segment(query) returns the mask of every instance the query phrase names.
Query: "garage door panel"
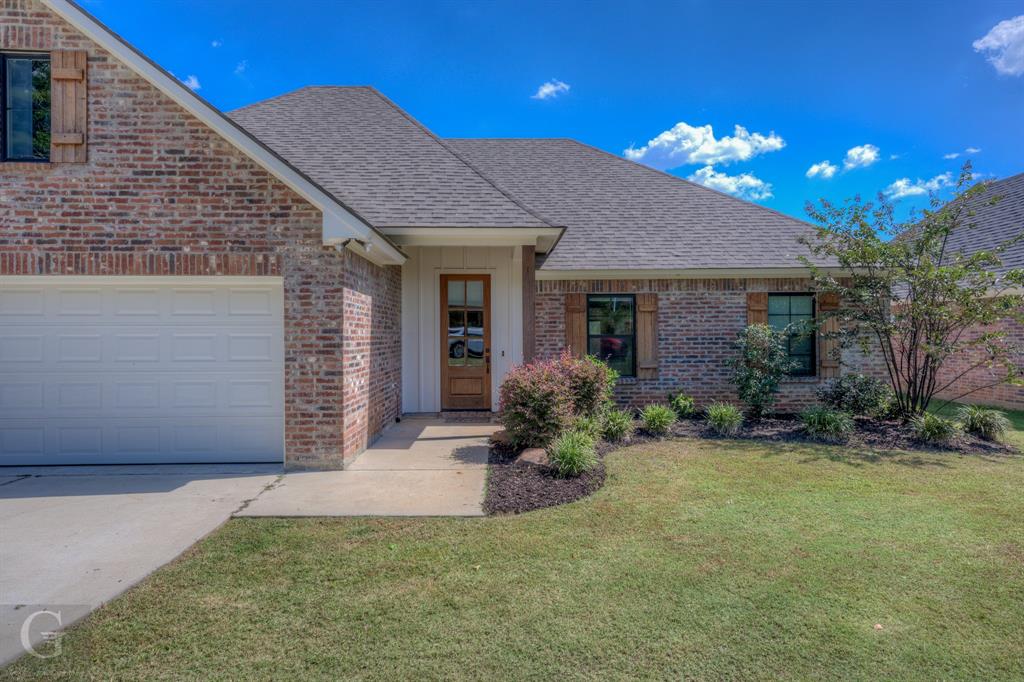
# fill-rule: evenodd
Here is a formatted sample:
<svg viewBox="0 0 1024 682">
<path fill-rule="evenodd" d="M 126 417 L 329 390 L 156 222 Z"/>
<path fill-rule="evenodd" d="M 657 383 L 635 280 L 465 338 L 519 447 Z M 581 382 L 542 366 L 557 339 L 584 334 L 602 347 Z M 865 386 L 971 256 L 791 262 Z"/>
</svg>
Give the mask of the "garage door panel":
<svg viewBox="0 0 1024 682">
<path fill-rule="evenodd" d="M 235 461 L 281 461 L 283 454 L 283 308 L 280 280 L 230 283 L 219 277 L 195 284 L 185 282 L 125 283 L 129 278 L 112 278 L 95 285 L 49 283 L 28 285 L 0 278 L 0 464 L 44 464 Z"/>
</svg>

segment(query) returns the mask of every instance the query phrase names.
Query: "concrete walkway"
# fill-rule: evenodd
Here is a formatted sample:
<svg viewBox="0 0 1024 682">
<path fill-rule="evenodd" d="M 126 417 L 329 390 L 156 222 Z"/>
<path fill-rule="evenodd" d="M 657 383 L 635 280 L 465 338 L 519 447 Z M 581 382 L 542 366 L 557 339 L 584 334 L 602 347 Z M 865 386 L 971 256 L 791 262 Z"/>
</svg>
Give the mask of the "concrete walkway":
<svg viewBox="0 0 1024 682">
<path fill-rule="evenodd" d="M 212 531 L 279 477 L 280 465 L 197 465 L 193 466 L 140 466 L 4 468 L 0 474 L 0 666 L 27 651 L 23 635 L 31 646 L 39 642 L 44 632 L 66 627 L 143 579 Z"/>
<path fill-rule="evenodd" d="M 344 471 L 290 473 L 235 515 L 248 517 L 269 516 L 481 516 L 487 467 L 488 437 L 500 427 L 490 423 L 450 423 L 436 418 L 410 417 L 391 427 Z"/>
</svg>

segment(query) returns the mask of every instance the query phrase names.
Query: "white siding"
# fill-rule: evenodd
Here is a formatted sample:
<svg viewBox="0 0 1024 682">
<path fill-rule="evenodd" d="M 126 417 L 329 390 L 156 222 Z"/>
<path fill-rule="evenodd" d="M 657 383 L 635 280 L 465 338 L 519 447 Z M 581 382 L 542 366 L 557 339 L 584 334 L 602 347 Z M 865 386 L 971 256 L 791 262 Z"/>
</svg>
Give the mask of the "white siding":
<svg viewBox="0 0 1024 682">
<path fill-rule="evenodd" d="M 405 248 L 409 258 L 403 266 L 402 292 L 402 354 L 403 372 L 402 409 L 404 413 L 435 412 L 440 411 L 440 274 L 445 273 L 491 274 L 492 409 L 498 409 L 498 387 L 503 377 L 512 366 L 522 361 L 522 274 L 521 247 L 446 247 L 423 246 Z"/>
</svg>

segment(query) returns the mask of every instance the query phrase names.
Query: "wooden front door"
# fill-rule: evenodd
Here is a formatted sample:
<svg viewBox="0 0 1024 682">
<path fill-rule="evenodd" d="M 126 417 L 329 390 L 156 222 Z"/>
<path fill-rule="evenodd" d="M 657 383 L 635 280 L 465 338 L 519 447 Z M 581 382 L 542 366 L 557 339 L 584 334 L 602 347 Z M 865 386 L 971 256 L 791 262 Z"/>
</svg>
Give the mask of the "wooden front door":
<svg viewBox="0 0 1024 682">
<path fill-rule="evenodd" d="M 441 404 L 443 410 L 489 410 L 491 406 L 490 299 L 490 275 L 441 275 L 440 305 L 441 309 Z"/>
</svg>

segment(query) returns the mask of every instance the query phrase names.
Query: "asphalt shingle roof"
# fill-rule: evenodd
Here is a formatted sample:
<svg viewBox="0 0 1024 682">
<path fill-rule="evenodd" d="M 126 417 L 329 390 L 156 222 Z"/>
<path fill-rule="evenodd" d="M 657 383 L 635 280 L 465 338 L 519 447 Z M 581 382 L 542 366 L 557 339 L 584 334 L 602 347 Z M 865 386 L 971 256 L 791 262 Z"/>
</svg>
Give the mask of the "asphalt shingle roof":
<svg viewBox="0 0 1024 682">
<path fill-rule="evenodd" d="M 947 249 L 954 252 L 971 253 L 982 250 L 992 250 L 1024 232 L 1024 172 L 1004 179 L 987 183 L 987 189 L 971 199 L 967 206 L 967 212 L 961 220 L 962 226 L 952 233 L 947 244 Z M 996 269 L 999 273 L 1009 269 L 1024 267 L 1024 241 L 1020 241 L 1007 248 L 1001 257 L 1004 266 Z"/>
<path fill-rule="evenodd" d="M 551 227 L 547 222 L 511 198 L 449 150 L 445 143 L 371 87 L 307 87 L 229 112 L 230 117 L 338 198 L 356 210 L 376 227 Z"/>
<path fill-rule="evenodd" d="M 813 233 L 813 226 L 777 212 L 715 191 L 568 139 L 447 139 L 447 143 L 482 172 L 550 220 L 567 226 L 567 231 L 540 268 L 548 270 L 623 269 L 718 269 L 800 267 L 797 255 L 809 255 L 807 248 L 796 241 L 801 236 Z"/>
</svg>

